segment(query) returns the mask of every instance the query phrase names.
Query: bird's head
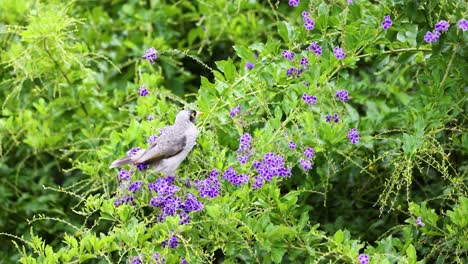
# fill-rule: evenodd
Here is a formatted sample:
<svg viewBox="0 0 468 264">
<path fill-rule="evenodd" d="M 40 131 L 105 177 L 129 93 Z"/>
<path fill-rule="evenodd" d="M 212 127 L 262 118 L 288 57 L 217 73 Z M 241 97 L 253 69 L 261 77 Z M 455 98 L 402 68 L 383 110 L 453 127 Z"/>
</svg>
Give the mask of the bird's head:
<svg viewBox="0 0 468 264">
<path fill-rule="evenodd" d="M 202 112 L 198 112 L 194 110 L 183 110 L 177 114 L 175 122 L 177 123 L 180 122 L 190 122 L 194 123 L 197 118 L 202 114 Z"/>
</svg>

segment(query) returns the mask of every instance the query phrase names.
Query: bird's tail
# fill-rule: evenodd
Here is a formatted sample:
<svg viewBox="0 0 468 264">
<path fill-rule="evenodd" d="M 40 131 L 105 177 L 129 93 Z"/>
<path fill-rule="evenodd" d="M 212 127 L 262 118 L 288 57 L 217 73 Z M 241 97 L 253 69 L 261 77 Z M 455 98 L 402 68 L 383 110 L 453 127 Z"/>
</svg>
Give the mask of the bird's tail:
<svg viewBox="0 0 468 264">
<path fill-rule="evenodd" d="M 113 161 L 109 168 L 114 168 L 121 167 L 122 165 L 131 163 L 132 160 L 130 156 L 126 156 L 126 157 Z"/>
</svg>

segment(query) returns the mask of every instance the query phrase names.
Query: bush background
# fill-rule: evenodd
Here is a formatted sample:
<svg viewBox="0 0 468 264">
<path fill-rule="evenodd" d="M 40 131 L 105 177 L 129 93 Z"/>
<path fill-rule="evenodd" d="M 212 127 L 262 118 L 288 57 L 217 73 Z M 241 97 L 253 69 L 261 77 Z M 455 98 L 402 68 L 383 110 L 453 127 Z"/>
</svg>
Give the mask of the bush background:
<svg viewBox="0 0 468 264">
<path fill-rule="evenodd" d="M 3 262 L 41 263 L 72 262 L 106 263 L 123 262 L 139 254 L 147 264 L 154 252 L 161 252 L 171 264 L 184 256 L 191 263 L 217 262 L 236 263 L 297 263 L 334 262 L 357 263 L 358 254 L 367 253 L 373 263 L 462 263 L 467 260 L 467 162 L 466 105 L 467 77 L 466 48 L 467 34 L 455 26 L 459 19 L 466 18 L 468 5 L 462 1 L 355 1 L 352 6 L 343 1 L 303 1 L 295 8 L 282 1 L 70 1 L 16 1 L 0 0 L 0 44 L 1 48 L 0 119 L 0 256 Z M 237 188 L 223 180 L 220 198 L 204 200 L 206 210 L 193 214 L 190 225 L 179 226 L 177 217 L 155 224 L 145 196 L 140 197 L 137 206 L 113 207 L 118 180 L 115 172 L 108 169 L 108 164 L 134 146 L 145 146 L 147 137 L 172 122 L 177 112 L 184 108 L 194 108 L 207 114 L 197 123 L 200 133 L 197 146 L 178 171 L 180 177 L 202 180 L 213 167 L 223 172 L 230 164 L 253 178 L 254 169 L 235 163 L 239 137 L 246 132 L 253 134 L 256 160 L 271 151 L 283 154 L 293 171 L 293 177 L 276 180 L 255 191 L 248 185 Z M 300 78 L 286 77 L 286 70 L 293 63 L 280 58 L 283 49 L 294 50 L 297 60 L 302 56 L 309 57 L 310 67 Z M 286 146 L 291 139 L 301 147 L 310 146 L 315 148 L 314 169 L 305 173 L 298 163 L 301 150 L 289 151 Z M 450 21 L 450 28 L 437 43 L 426 44 L 422 38 L 441 19 Z M 174 250 L 162 249 L 160 244 L 173 229 L 177 230 L 183 245 Z M 314 31 L 307 32 L 302 25 L 301 13 L 309 10 L 316 23 Z M 160 52 L 155 66 L 140 59 L 147 48 L 154 47 Z M 304 49 L 313 41 L 318 41 L 325 52 L 318 58 Z M 346 137 L 347 130 L 356 127 L 361 137 L 359 144 L 351 145 Z M 335 91 L 344 89 L 350 91 L 351 99 L 345 104 L 334 100 Z M 304 92 L 318 96 L 318 104 L 308 107 L 301 99 Z M 340 113 L 340 124 L 331 125 L 323 120 L 327 113 Z M 332 50 L 335 46 L 343 47 L 347 54 L 343 61 L 335 60 Z M 384 15 L 390 15 L 394 25 L 385 32 L 380 25 Z M 231 118 L 228 111 L 237 104 L 242 107 L 241 117 Z M 138 89 L 143 84 L 150 89 L 150 96 L 139 98 Z M 416 217 L 422 217 L 426 226 L 416 226 Z M 248 61 L 256 64 L 250 72 L 244 67 Z M 149 113 L 155 117 L 154 122 L 145 121 Z"/>
</svg>

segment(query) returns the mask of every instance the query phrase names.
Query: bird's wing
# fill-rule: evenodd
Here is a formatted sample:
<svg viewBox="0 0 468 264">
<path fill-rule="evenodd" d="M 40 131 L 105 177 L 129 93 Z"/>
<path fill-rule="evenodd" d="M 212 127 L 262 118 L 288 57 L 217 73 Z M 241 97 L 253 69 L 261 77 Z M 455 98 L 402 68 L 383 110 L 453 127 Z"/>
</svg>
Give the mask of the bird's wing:
<svg viewBox="0 0 468 264">
<path fill-rule="evenodd" d="M 186 136 L 179 137 L 175 136 L 175 133 L 166 133 L 160 137 L 157 141 L 148 148 L 142 156 L 133 161 L 139 163 L 157 161 L 163 159 L 173 156 L 177 154 L 183 150 L 187 143 L 187 139 Z"/>
</svg>

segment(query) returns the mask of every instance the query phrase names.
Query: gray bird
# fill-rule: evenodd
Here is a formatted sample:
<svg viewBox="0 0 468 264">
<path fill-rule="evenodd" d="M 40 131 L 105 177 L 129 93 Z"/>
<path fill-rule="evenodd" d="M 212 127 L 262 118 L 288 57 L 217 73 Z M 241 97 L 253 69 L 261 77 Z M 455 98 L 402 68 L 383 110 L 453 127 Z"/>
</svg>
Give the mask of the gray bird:
<svg viewBox="0 0 468 264">
<path fill-rule="evenodd" d="M 145 163 L 153 167 L 156 172 L 161 172 L 168 176 L 175 176 L 175 172 L 177 168 L 187 156 L 194 146 L 196 142 L 197 134 L 197 129 L 194 123 L 198 116 L 203 113 L 192 110 L 183 110 L 177 114 L 175 121 L 173 125 L 165 128 L 163 133 L 148 149 L 144 150 L 144 149 L 132 155 L 114 161 L 110 166 L 110 168 L 120 167 L 125 164 L 136 164 Z"/>
</svg>

